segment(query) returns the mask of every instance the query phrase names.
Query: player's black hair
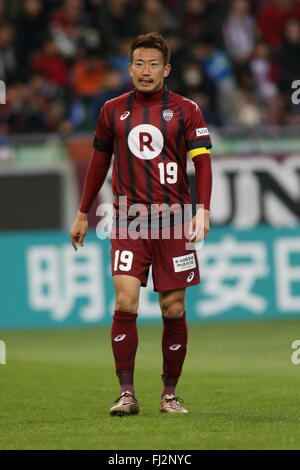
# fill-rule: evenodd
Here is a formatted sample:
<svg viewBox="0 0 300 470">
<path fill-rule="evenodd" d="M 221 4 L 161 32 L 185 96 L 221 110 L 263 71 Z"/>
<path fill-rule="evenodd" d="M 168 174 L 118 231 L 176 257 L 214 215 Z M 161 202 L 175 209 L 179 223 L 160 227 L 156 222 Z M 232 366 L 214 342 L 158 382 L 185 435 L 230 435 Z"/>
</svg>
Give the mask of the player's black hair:
<svg viewBox="0 0 300 470">
<path fill-rule="evenodd" d="M 160 50 L 162 53 L 165 66 L 170 62 L 170 58 L 171 54 L 170 49 L 166 40 L 164 37 L 154 32 L 150 32 L 152 33 L 144 34 L 140 35 L 134 39 L 131 45 L 130 50 L 130 58 L 131 62 L 134 50 L 138 48 L 151 48 Z"/>
</svg>

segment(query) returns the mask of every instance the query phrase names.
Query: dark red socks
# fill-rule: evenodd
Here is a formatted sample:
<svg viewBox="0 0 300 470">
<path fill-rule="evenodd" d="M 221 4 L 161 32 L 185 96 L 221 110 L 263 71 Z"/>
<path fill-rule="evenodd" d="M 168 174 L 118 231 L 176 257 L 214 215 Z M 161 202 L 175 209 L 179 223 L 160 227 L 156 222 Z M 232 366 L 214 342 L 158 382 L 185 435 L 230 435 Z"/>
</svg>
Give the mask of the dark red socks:
<svg viewBox="0 0 300 470">
<path fill-rule="evenodd" d="M 121 393 L 128 391 L 134 394 L 134 371 L 135 359 L 138 343 L 138 339 L 136 323 L 137 314 L 115 311 L 114 313 L 111 333 L 112 347 L 115 360 L 117 377 L 118 376 L 121 389 Z M 162 341 L 163 361 L 163 373 L 162 377 L 164 384 L 162 395 L 169 394 L 175 394 L 176 386 L 180 376 L 186 353 L 187 339 L 188 339 L 186 317 L 184 312 L 183 317 L 176 319 L 163 318 L 163 324 L 164 324 Z"/>
<path fill-rule="evenodd" d="M 183 317 L 176 319 L 163 318 L 163 324 L 164 324 L 162 340 L 163 362 L 163 373 L 162 377 L 164 384 L 164 388 L 162 394 L 162 396 L 166 394 L 175 394 L 176 387 L 182 368 L 185 359 L 188 335 L 187 330 L 186 316 L 184 311 Z"/>
<path fill-rule="evenodd" d="M 135 358 L 138 343 L 138 339 L 136 323 L 137 314 L 115 311 L 114 313 L 111 333 L 112 347 L 115 360 L 117 377 L 118 376 L 121 389 L 121 393 L 128 391 L 134 394 L 134 388 L 133 381 Z"/>
</svg>

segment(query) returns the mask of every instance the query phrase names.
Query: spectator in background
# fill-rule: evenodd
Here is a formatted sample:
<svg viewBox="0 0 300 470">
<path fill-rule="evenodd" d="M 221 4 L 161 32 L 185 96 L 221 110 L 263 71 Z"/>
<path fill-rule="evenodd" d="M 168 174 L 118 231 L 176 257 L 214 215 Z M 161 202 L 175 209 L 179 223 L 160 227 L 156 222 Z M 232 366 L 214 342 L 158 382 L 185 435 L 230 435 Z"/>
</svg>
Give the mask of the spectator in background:
<svg viewBox="0 0 300 470">
<path fill-rule="evenodd" d="M 143 0 L 142 5 L 140 16 L 140 25 L 143 31 L 155 31 L 161 33 L 163 29 L 176 29 L 177 25 L 176 21 L 172 16 L 170 10 L 167 9 L 160 0 Z"/>
<path fill-rule="evenodd" d="M 179 20 L 182 18 L 182 15 L 185 7 L 184 2 L 181 1 L 183 0 L 164 0 L 164 2 L 169 9 L 171 9 Z M 137 2 L 140 0 L 136 0 Z"/>
<path fill-rule="evenodd" d="M 121 79 L 121 88 L 128 89 L 131 85 L 131 78 L 129 74 L 128 68 L 129 62 L 129 50 L 132 39 L 124 38 L 119 44 L 115 55 L 112 55 L 109 60 L 109 64 L 111 68 L 119 71 Z"/>
<path fill-rule="evenodd" d="M 290 103 L 291 82 L 300 77 L 299 25 L 300 17 L 300 0 L 170 0 L 36 0 L 10 1 L 0 0 L 0 79 L 5 79 L 9 92 L 10 102 L 6 108 L 1 107 L 0 132 L 41 132 L 57 129 L 66 133 L 71 129 L 92 129 L 103 101 L 128 90 L 128 43 L 132 37 L 151 29 L 163 32 L 172 48 L 172 64 L 180 73 L 171 75 L 166 82 L 174 91 L 188 96 L 203 108 L 207 122 L 217 125 L 239 123 L 248 126 L 261 122 L 273 125 L 292 123 L 299 118 L 298 108 Z M 55 102 L 47 119 L 46 114 L 51 102 Z M 236 98 L 242 111 L 237 115 Z M 82 53 L 88 50 L 88 57 Z"/>
<path fill-rule="evenodd" d="M 126 91 L 122 87 L 122 80 L 119 70 L 113 70 L 108 71 L 103 87 L 99 94 L 95 98 L 93 101 L 92 106 L 94 124 L 96 125 L 99 114 L 102 107 L 106 101 L 114 98 Z"/>
<path fill-rule="evenodd" d="M 34 53 L 36 53 L 40 47 L 47 31 L 47 26 L 45 14 L 44 14 L 41 0 L 25 0 L 22 6 L 21 12 L 16 21 L 16 48 L 18 63 L 19 66 L 23 67 L 27 67 Z"/>
<path fill-rule="evenodd" d="M 218 124 L 218 117 L 216 111 L 216 104 L 215 99 L 216 93 L 216 89 L 212 81 L 209 80 L 201 66 L 198 62 L 191 60 L 183 64 L 181 71 L 181 78 L 180 89 L 182 94 L 193 101 L 196 102 L 203 112 L 206 122 L 212 124 Z"/>
<path fill-rule="evenodd" d="M 162 35 L 166 38 L 171 51 L 172 63 L 172 68 L 178 71 L 182 69 L 187 57 L 184 40 L 181 36 L 178 35 L 176 31 L 167 31 Z M 169 75 L 166 80 L 167 86 L 175 92 L 182 93 L 181 88 L 180 78 L 178 73 Z"/>
<path fill-rule="evenodd" d="M 56 43 L 51 37 L 47 37 L 42 44 L 41 51 L 36 54 L 33 58 L 31 62 L 31 67 L 42 72 L 45 76 L 49 82 L 61 87 L 65 87 L 68 83 L 67 66 L 65 60 L 59 52 Z"/>
<path fill-rule="evenodd" d="M 103 49 L 108 55 L 116 53 L 118 50 L 119 44 L 123 39 L 135 36 L 141 32 L 139 21 L 140 4 L 137 6 L 123 0 L 103 0 L 99 10 L 98 27 L 101 31 L 103 39 Z"/>
<path fill-rule="evenodd" d="M 1 105 L 0 126 L 2 133 L 13 134 L 15 133 L 20 134 L 31 132 L 45 131 L 42 125 L 41 120 L 42 116 L 36 108 L 32 100 L 29 90 L 27 82 L 19 81 L 18 80 L 11 82 L 7 88 L 6 105 Z"/>
<path fill-rule="evenodd" d="M 43 121 L 44 128 L 46 132 L 58 132 L 66 134 L 73 130 L 73 126 L 71 122 L 67 117 L 67 108 L 66 103 L 61 99 L 57 98 L 50 102 L 48 107 L 47 112 L 43 117 L 44 123 Z"/>
<path fill-rule="evenodd" d="M 52 83 L 47 80 L 42 72 L 37 70 L 32 72 L 29 76 L 27 85 L 28 89 L 28 95 L 32 104 L 32 108 L 36 110 L 40 117 L 47 112 L 47 108 L 49 103 L 54 100 L 57 94 L 57 87 Z"/>
<path fill-rule="evenodd" d="M 94 52 L 88 52 L 82 51 L 81 55 L 75 63 L 72 70 L 71 79 L 73 96 L 71 97 L 71 101 L 69 109 L 69 118 L 74 128 L 78 129 L 79 127 L 87 129 L 93 127 L 93 101 L 103 87 L 105 82 L 108 66 L 107 62 L 100 58 L 98 53 Z"/>
<path fill-rule="evenodd" d="M 90 30 L 88 28 L 90 24 L 90 19 L 87 13 L 85 13 L 83 0 L 64 0 L 62 6 L 54 10 L 50 18 L 50 29 L 56 42 L 58 48 L 62 55 L 68 58 L 74 57 L 78 47 L 82 44 L 89 45 L 89 40 L 91 36 L 92 45 L 97 46 L 98 44 L 98 37 L 95 38 L 95 32 L 89 37 Z"/>
<path fill-rule="evenodd" d="M 258 24 L 263 40 L 272 46 L 277 48 L 281 46 L 282 44 L 284 32 L 284 26 L 289 18 L 300 18 L 300 3 L 293 0 L 271 0 L 261 6 L 258 13 Z"/>
<path fill-rule="evenodd" d="M 250 61 L 250 67 L 256 84 L 257 94 L 258 98 L 261 103 L 266 104 L 277 92 L 277 88 L 276 83 L 278 80 L 278 68 L 275 63 L 271 56 L 271 52 L 270 47 L 266 42 L 261 41 L 256 44 L 253 55 Z"/>
<path fill-rule="evenodd" d="M 98 54 L 94 53 L 83 53 L 83 56 L 77 61 L 75 63 L 72 70 L 72 86 L 74 93 L 83 98 L 88 97 L 92 97 L 96 95 L 99 91 L 103 85 L 105 79 L 107 68 L 107 63 L 103 59 L 99 58 Z"/>
<path fill-rule="evenodd" d="M 13 76 L 16 71 L 17 64 L 14 41 L 15 39 L 15 30 L 11 24 L 6 22 L 0 24 L 0 78 L 3 80 L 9 81 Z"/>
<path fill-rule="evenodd" d="M 215 42 L 211 37 L 207 36 L 202 38 L 201 41 L 196 42 L 191 49 L 192 57 L 200 62 L 208 78 L 212 81 L 216 88 L 217 92 L 217 107 L 220 118 L 223 125 L 227 125 L 234 121 L 235 109 L 236 87 L 231 66 L 227 56 L 224 51 L 217 48 Z"/>
<path fill-rule="evenodd" d="M 239 89 L 236 102 L 237 108 L 235 119 L 233 124 L 247 128 L 254 128 L 260 126 L 263 122 L 263 116 L 262 111 L 255 100 L 255 96 L 254 92 L 248 89 Z"/>
<path fill-rule="evenodd" d="M 7 11 L 7 2 L 4 0 L 0 0 L 0 22 L 8 22 L 10 19 L 9 15 Z"/>
<path fill-rule="evenodd" d="M 285 25 L 284 30 L 283 43 L 279 55 L 280 77 L 280 86 L 283 91 L 290 93 L 291 89 L 291 85 L 294 80 L 300 79 L 300 20 L 293 18 L 287 21 Z"/>
<path fill-rule="evenodd" d="M 234 118 L 232 122 L 233 124 L 247 128 L 259 127 L 263 122 L 263 107 L 257 102 L 256 94 L 255 79 L 251 72 L 251 68 L 248 64 L 244 64 L 244 66 L 239 69 L 238 82 L 238 90 L 236 94 L 236 106 Z"/>
<path fill-rule="evenodd" d="M 209 26 L 207 11 L 207 0 L 187 0 L 185 3 L 185 9 L 181 25 L 180 31 L 182 35 L 192 40 L 198 40 L 202 35 L 206 33 Z"/>
<path fill-rule="evenodd" d="M 27 121 L 25 101 L 25 86 L 21 82 L 15 81 L 11 81 L 6 90 L 6 104 L 1 105 L 0 122 L 1 123 L 0 127 L 3 134 L 10 133 L 21 133 L 26 131 L 27 125 Z"/>
<path fill-rule="evenodd" d="M 235 62 L 245 62 L 249 59 L 253 51 L 256 37 L 255 20 L 249 11 L 249 0 L 232 0 L 228 16 L 223 28 L 223 33 L 226 47 L 229 54 Z"/>
<path fill-rule="evenodd" d="M 33 71 L 30 75 L 27 80 L 16 80 L 11 82 L 7 89 L 7 101 L 5 105 L 1 105 L 0 124 L 0 134 L 23 134 L 55 131 L 62 132 L 66 132 L 74 129 L 65 118 L 66 111 L 65 107 L 66 105 L 58 96 L 57 87 L 46 80 L 43 74 L 37 71 Z"/>
<path fill-rule="evenodd" d="M 256 87 L 256 97 L 259 104 L 263 107 L 264 111 L 265 123 L 273 126 L 278 125 L 281 123 L 283 111 L 282 106 L 282 100 L 278 90 L 277 81 L 278 83 L 279 70 L 278 66 L 271 54 L 271 48 L 267 43 L 260 41 L 257 44 L 250 62 L 250 66 Z"/>
<path fill-rule="evenodd" d="M 283 43 L 279 56 L 280 75 L 279 84 L 285 106 L 284 123 L 292 125 L 300 126 L 300 105 L 296 106 L 291 102 L 292 82 L 295 80 L 299 80 L 300 76 L 300 21 L 295 18 L 288 20 L 285 25 Z"/>
</svg>

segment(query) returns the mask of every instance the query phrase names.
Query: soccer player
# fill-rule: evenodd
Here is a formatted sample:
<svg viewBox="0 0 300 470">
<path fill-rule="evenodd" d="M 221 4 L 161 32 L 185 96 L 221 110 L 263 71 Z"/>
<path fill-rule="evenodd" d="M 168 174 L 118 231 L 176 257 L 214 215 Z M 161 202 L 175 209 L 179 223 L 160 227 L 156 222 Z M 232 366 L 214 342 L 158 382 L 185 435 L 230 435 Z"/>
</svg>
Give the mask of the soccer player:
<svg viewBox="0 0 300 470">
<path fill-rule="evenodd" d="M 129 71 L 132 78 L 133 90 L 105 103 L 100 113 L 93 145 L 94 149 L 87 172 L 80 207 L 70 233 L 73 247 L 77 251 L 77 244 L 82 246 L 88 227 L 87 214 L 105 179 L 114 153 L 112 186 L 114 195 L 115 223 L 111 240 L 112 273 L 116 298 L 111 333 L 112 346 L 120 389 L 120 395 L 110 410 L 110 414 L 120 416 L 138 414 L 139 407 L 134 388 L 134 367 L 138 341 L 136 322 L 139 300 L 140 286 L 146 286 L 150 264 L 152 268 L 154 288 L 158 295 L 163 321 L 162 349 L 163 357 L 163 385 L 159 411 L 167 413 L 187 413 L 176 393 L 176 386 L 182 370 L 187 348 L 187 326 L 185 308 L 185 288 L 200 283 L 198 260 L 192 244 L 205 238 L 209 230 L 209 212 L 212 180 L 210 152 L 211 142 L 200 108 L 192 101 L 168 90 L 163 82 L 170 72 L 170 53 L 166 40 L 155 32 L 136 37 L 131 46 Z M 140 228 L 140 237 L 133 239 L 129 234 L 128 214 L 135 204 L 148 209 L 158 203 L 165 207 L 181 207 L 191 203 L 186 167 L 187 155 L 194 161 L 196 179 L 197 201 L 200 206 L 190 223 L 191 233 L 187 236 L 185 232 L 179 239 L 174 233 L 179 220 L 174 215 L 168 219 L 169 239 L 160 236 L 165 229 L 165 211 L 158 214 L 156 236 L 146 236 L 151 230 L 146 226 Z M 125 200 L 126 219 L 120 203 L 121 197 Z M 149 215 L 143 213 L 145 221 L 149 221 Z M 128 229 L 126 237 L 123 232 Z"/>
</svg>

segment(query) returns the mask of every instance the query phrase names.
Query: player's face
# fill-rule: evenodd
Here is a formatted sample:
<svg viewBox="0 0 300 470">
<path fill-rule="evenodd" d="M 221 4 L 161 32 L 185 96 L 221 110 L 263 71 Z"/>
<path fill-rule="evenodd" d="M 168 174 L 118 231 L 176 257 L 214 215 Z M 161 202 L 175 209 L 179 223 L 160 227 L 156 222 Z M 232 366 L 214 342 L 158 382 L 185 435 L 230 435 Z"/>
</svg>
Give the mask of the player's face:
<svg viewBox="0 0 300 470">
<path fill-rule="evenodd" d="M 129 72 L 131 76 L 134 87 L 139 91 L 145 93 L 153 93 L 163 87 L 164 79 L 169 75 L 171 68 L 170 64 L 164 65 L 163 56 L 160 50 L 152 48 L 139 48 L 134 50 L 132 58 L 132 62 L 129 66 Z"/>
</svg>

